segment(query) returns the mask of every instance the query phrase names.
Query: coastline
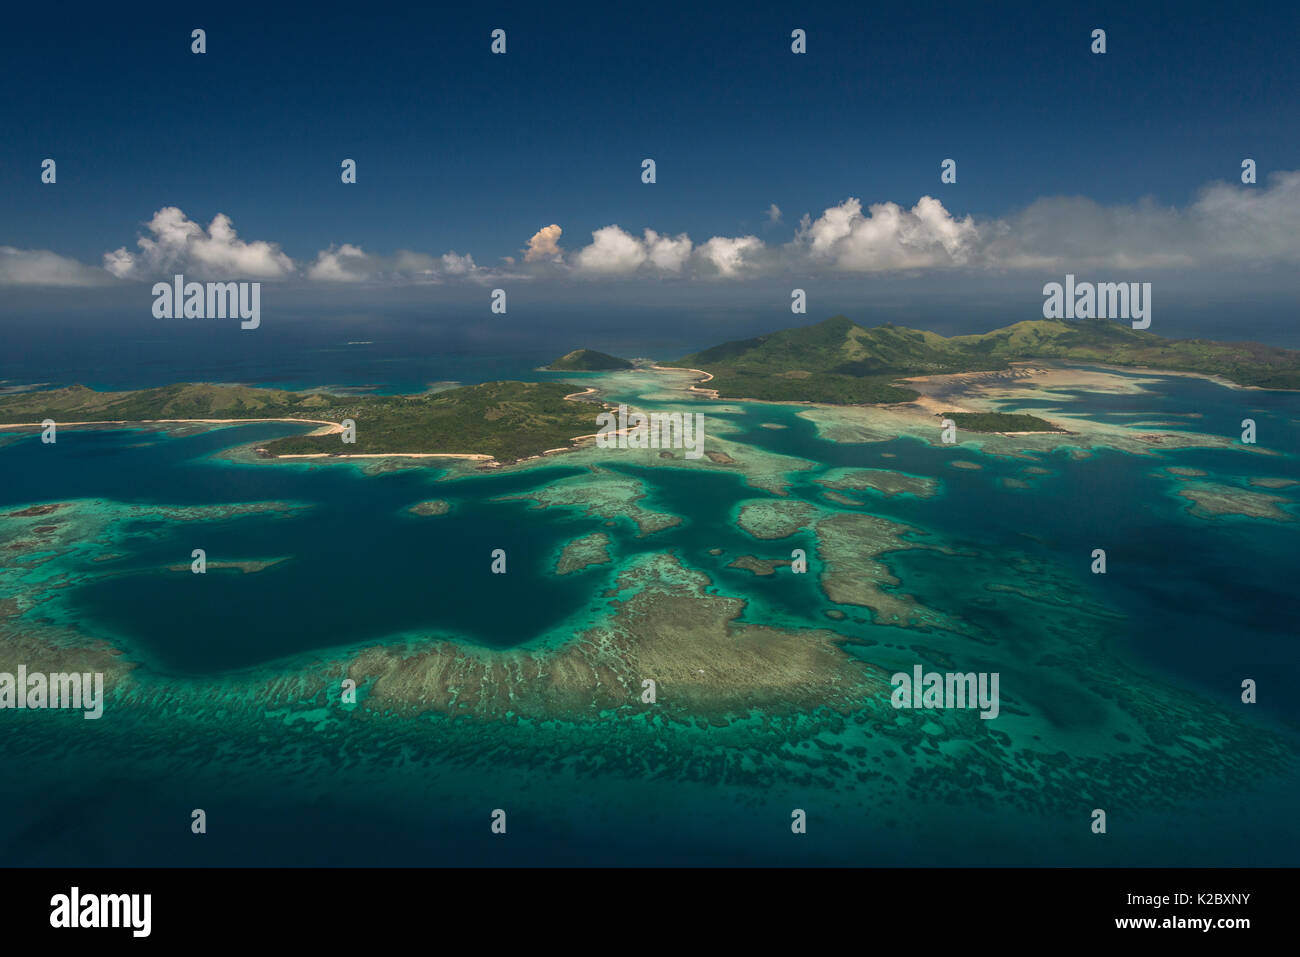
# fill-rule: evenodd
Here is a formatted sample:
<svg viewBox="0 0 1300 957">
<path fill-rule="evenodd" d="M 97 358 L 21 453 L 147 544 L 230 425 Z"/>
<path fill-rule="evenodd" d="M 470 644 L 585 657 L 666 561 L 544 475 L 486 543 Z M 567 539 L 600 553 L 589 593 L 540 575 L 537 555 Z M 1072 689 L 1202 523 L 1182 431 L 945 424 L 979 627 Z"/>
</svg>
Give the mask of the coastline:
<svg viewBox="0 0 1300 957">
<path fill-rule="evenodd" d="M 698 383 L 710 381 L 714 378 L 713 374 L 709 373 L 704 370 L 684 367 L 669 367 L 653 364 L 649 367 L 652 371 L 669 372 L 680 371 L 698 373 L 705 377 L 688 386 L 688 391 L 705 395 L 707 398 L 722 400 L 717 390 L 700 388 Z M 762 400 L 732 399 L 729 401 L 760 401 Z"/>
<path fill-rule="evenodd" d="M 117 420 L 93 420 L 69 422 L 59 427 L 66 429 L 75 429 L 80 426 L 183 424 L 215 425 L 278 422 L 315 424 L 320 427 L 306 434 L 313 436 L 340 434 L 343 430 L 343 424 L 326 420 L 280 417 L 246 417 L 242 418 L 196 418 Z M 482 453 L 417 452 L 347 453 L 308 453 L 272 454 L 262 447 L 252 449 L 266 459 L 321 459 L 441 458 L 485 462 L 499 466 L 503 465 L 494 456 Z M 0 423 L 0 430 L 13 429 L 40 429 L 44 427 L 43 422 L 22 422 L 18 423 Z M 564 395 L 563 400 L 573 401 L 596 394 L 600 390 L 589 386 L 585 390 Z M 523 462 L 561 452 L 574 450 L 571 446 L 546 450 L 518 461 Z M 576 442 L 595 437 L 596 433 L 572 437 L 569 441 Z"/>
<path fill-rule="evenodd" d="M 1254 386 L 1241 385 L 1216 374 L 1173 371 L 1098 363 L 1058 363 L 1051 360 L 1030 360 L 1012 363 L 1004 370 L 899 377 L 897 383 L 917 386 L 950 384 L 957 395 L 950 399 L 918 388 L 919 396 L 906 402 L 846 405 L 799 400 L 780 401 L 737 397 L 721 397 L 717 391 L 700 385 L 716 378 L 713 374 L 698 368 L 664 366 L 653 362 L 645 368 L 656 373 L 688 373 L 699 377 L 686 386 L 685 392 L 706 400 L 807 408 L 823 412 L 876 411 L 927 420 L 943 412 L 976 413 L 989 410 L 969 407 L 983 404 L 973 392 L 1009 381 L 1049 388 L 1067 384 L 1104 385 L 1103 377 L 1110 373 L 1200 378 L 1237 390 L 1295 392 L 1300 390 L 1269 390 Z M 483 463 L 490 467 L 515 467 L 567 452 L 579 451 L 597 432 L 571 437 L 569 446 L 545 450 L 510 463 L 502 463 L 490 454 L 441 452 L 297 453 L 274 455 L 259 446 L 252 451 L 269 460 L 444 459 Z M 342 424 L 325 420 L 280 417 L 250 418 L 192 418 L 128 420 L 97 420 L 66 423 L 63 428 L 115 425 L 131 426 L 176 424 L 223 425 L 275 422 L 315 424 L 319 428 L 307 434 L 316 436 L 342 433 Z M 1070 437 L 1078 434 L 1052 421 L 1054 429 L 1025 432 L 970 432 L 977 435 L 1013 437 L 1039 436 Z M 601 393 L 595 385 L 563 396 L 566 401 L 580 401 Z M 0 423 L 0 430 L 42 428 L 42 423 Z M 1133 391 L 1141 391 L 1141 382 L 1132 382 Z"/>
<path fill-rule="evenodd" d="M 341 424 L 323 420 L 278 417 L 266 418 L 208 418 L 204 419 L 192 418 L 124 420 L 92 420 L 69 422 L 59 426 L 66 429 L 89 425 L 133 425 L 156 424 L 235 424 L 267 422 L 309 423 L 326 427 L 328 431 L 317 430 L 311 434 L 317 435 L 336 434 L 344 431 Z M 0 423 L 0 429 L 33 428 L 40 429 L 44 427 L 40 421 L 33 423 Z"/>
</svg>

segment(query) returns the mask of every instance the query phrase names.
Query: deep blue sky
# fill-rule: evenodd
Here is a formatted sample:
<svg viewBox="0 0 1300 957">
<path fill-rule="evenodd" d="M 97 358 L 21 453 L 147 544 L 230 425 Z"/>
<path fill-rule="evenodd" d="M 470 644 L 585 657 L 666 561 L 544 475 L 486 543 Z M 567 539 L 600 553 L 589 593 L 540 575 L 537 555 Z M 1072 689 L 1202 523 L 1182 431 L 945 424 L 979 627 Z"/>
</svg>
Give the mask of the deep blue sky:
<svg viewBox="0 0 1300 957">
<path fill-rule="evenodd" d="M 0 245 L 51 249 L 95 265 L 106 250 L 134 245 L 140 223 L 168 204 L 204 224 L 226 212 L 244 239 L 270 239 L 301 260 L 333 242 L 359 243 L 369 251 L 471 252 L 482 265 L 514 253 L 541 225 L 559 222 L 571 247 L 608 223 L 694 236 L 754 234 L 784 242 L 799 219 L 850 197 L 912 205 L 922 193 L 938 195 L 955 214 L 999 215 L 1046 194 L 1083 194 L 1101 202 L 1130 202 L 1145 195 L 1182 206 L 1207 180 L 1236 178 L 1243 155 L 1267 169 L 1299 166 L 1297 4 L 1060 5 L 1054 4 L 656 4 L 495 4 L 468 12 L 441 4 L 314 6 L 199 4 L 10 8 L 0 39 L 4 97 L 0 104 Z M 39 183 L 39 163 L 50 155 L 60 164 L 57 190 Z M 950 155 L 959 161 L 958 185 L 939 186 L 939 162 Z M 492 28 L 508 30 L 508 55 L 488 54 Z M 356 187 L 338 182 L 344 156 L 360 163 Z M 792 28 L 808 30 L 809 54 L 789 53 Z M 1089 53 L 1091 28 L 1107 29 L 1109 53 Z M 193 27 L 207 29 L 207 55 L 188 52 Z M 658 184 L 640 184 L 640 160 L 658 161 Z M 784 226 L 765 225 L 769 202 L 785 211 Z"/>
</svg>

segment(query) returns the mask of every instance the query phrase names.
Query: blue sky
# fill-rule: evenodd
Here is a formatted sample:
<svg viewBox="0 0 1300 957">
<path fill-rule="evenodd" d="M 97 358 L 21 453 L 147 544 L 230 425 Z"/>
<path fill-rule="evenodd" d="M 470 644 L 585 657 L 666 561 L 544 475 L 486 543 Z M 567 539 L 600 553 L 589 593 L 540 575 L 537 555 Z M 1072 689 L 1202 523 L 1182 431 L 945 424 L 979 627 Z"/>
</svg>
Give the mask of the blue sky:
<svg viewBox="0 0 1300 957">
<path fill-rule="evenodd" d="M 389 274 L 397 251 L 469 254 L 481 269 L 502 268 L 540 228 L 556 223 L 569 267 L 596 230 L 616 224 L 640 242 L 647 227 L 664 236 L 689 235 L 696 250 L 711 237 L 755 237 L 770 251 L 792 241 L 804 213 L 815 221 L 850 198 L 912 210 L 923 195 L 935 197 L 955 223 L 973 216 L 981 250 L 1001 227 L 1022 232 L 1089 211 L 1041 210 L 1036 226 L 1015 216 L 1044 197 L 1084 197 L 1101 210 L 1192 207 L 1204 185 L 1219 181 L 1237 188 L 1242 157 L 1256 159 L 1262 192 L 1273 174 L 1300 168 L 1296 5 L 1083 5 L 1067 10 L 1041 4 L 776 4 L 494 5 L 472 10 L 371 3 L 290 12 L 269 4 L 163 4 L 60 12 L 24 5 L 11 11 L 0 47 L 6 97 L 0 103 L 0 247 L 49 251 L 99 270 L 104 253 L 123 247 L 134 254 L 156 211 L 172 206 L 205 229 L 218 213 L 229 217 L 240 240 L 273 243 L 304 275 L 321 250 L 346 243 L 377 259 L 357 275 Z M 1073 247 L 1055 234 L 997 253 L 999 269 L 1042 244 L 1068 266 Z M 1124 228 L 1123 211 L 1077 255 L 1086 268 Z M 764 271 L 806 272 L 804 259 L 773 252 Z M 864 258 L 840 251 L 816 261 L 834 270 L 862 265 Z M 1184 231 L 1176 221 L 1151 226 L 1145 248 Z M 358 161 L 358 183 L 339 183 L 341 159 Z M 508 54 L 491 56 L 489 33 L 506 29 Z M 958 183 L 940 184 L 940 161 L 957 159 Z M 790 53 L 790 30 L 807 30 L 808 54 Z M 44 157 L 58 160 L 58 184 L 39 182 Z M 190 30 L 207 30 L 207 54 L 190 53 Z M 1107 54 L 1089 52 L 1092 28 L 1107 30 Z M 644 156 L 657 162 L 657 183 L 639 181 Z M 1291 263 L 1289 250 L 1273 248 L 1263 258 Z M 1290 187 L 1266 208 L 1300 194 Z M 930 269 L 923 257 L 896 263 Z"/>
</svg>

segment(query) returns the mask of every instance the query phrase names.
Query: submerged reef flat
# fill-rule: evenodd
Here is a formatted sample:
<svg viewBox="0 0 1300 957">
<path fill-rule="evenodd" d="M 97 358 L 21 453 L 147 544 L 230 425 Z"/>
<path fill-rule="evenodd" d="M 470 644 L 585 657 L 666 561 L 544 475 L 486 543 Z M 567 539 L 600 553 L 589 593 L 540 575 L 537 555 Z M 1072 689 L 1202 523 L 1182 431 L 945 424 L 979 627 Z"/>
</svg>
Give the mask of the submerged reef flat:
<svg viewBox="0 0 1300 957">
<path fill-rule="evenodd" d="M 264 570 L 281 562 L 288 560 L 288 556 L 265 559 L 223 560 L 210 560 L 205 562 L 207 570 L 237 570 L 246 574 L 256 573 Z M 192 567 L 188 562 L 166 566 L 168 571 L 177 572 L 192 572 Z"/>
<path fill-rule="evenodd" d="M 744 555 L 737 558 L 726 566 L 747 570 L 758 576 L 769 576 L 774 574 L 778 568 L 792 565 L 791 559 L 784 559 L 768 560 L 748 555 Z"/>
<path fill-rule="evenodd" d="M 149 571 L 174 577 L 192 572 L 188 551 L 182 552 L 186 563 L 132 567 L 130 559 L 139 553 L 140 540 L 162 523 L 206 523 L 278 521 L 303 513 L 311 505 L 289 502 L 256 502 L 203 506 L 166 506 L 126 503 L 97 499 L 68 500 L 0 511 L 0 606 L 5 623 L 0 639 L 0 671 L 12 672 L 21 663 L 31 671 L 103 671 L 106 688 L 137 665 L 123 657 L 124 650 L 113 645 L 78 608 L 63 601 L 79 587 L 110 579 L 121 574 Z M 206 563 L 209 574 L 258 573 L 284 561 L 285 557 L 231 559 L 209 552 Z"/>
<path fill-rule="evenodd" d="M 556 563 L 555 570 L 557 575 L 567 575 L 593 565 L 605 564 L 611 561 L 609 553 L 610 539 L 607 534 L 598 531 L 574 540 L 565 545 Z"/>
<path fill-rule="evenodd" d="M 736 522 L 739 527 L 757 539 L 772 540 L 789 537 L 808 525 L 818 512 L 817 506 L 797 501 L 776 501 L 761 499 L 743 501 L 738 510 Z"/>
<path fill-rule="evenodd" d="M 776 780 L 894 827 L 922 826 L 945 806 L 967 811 L 1007 809 L 1045 821 L 1072 820 L 1100 803 L 1165 813 L 1194 799 L 1240 798 L 1244 783 L 1295 775 L 1296 752 L 1290 740 L 1223 705 L 1135 671 L 1113 646 L 1119 618 L 1053 564 L 1006 553 L 953 555 L 955 573 L 927 610 L 911 602 L 910 623 L 936 622 L 964 607 L 996 609 L 997 617 L 964 621 L 961 632 L 935 628 L 894 629 L 894 648 L 834 631 L 850 626 L 842 609 L 822 609 L 822 627 L 755 624 L 745 600 L 669 554 L 641 554 L 618 571 L 604 617 L 561 627 L 556 639 L 508 650 L 488 649 L 438 633 L 410 632 L 349 649 L 334 648 L 238 673 L 201 679 L 155 672 L 56 608 L 81 573 L 36 565 L 51 548 L 35 539 L 34 526 L 62 522 L 86 533 L 59 537 L 55 552 L 101 555 L 134 506 L 80 500 L 0 522 L 1 541 L 27 543 L 0 570 L 0 668 L 105 673 L 106 720 L 89 723 L 95 735 L 73 735 L 51 715 L 11 714 L 16 733 L 0 736 L 0 757 L 22 760 L 53 752 L 72 760 L 111 753 L 116 774 L 184 775 L 200 757 L 226 775 L 277 773 L 333 781 L 342 765 L 391 784 L 398 768 L 423 781 L 468 769 L 518 772 L 539 789 L 561 780 L 664 783 L 747 789 L 745 799 L 762 805 Z M 890 706 L 889 674 L 918 660 L 936 667 L 1002 672 L 1002 711 L 996 722 L 965 709 L 905 713 Z M 839 514 L 818 521 L 815 530 L 830 577 L 869 553 L 921 547 L 903 525 Z M 888 569 L 864 566 L 847 579 L 870 579 L 892 589 Z M 341 701 L 344 678 L 357 682 L 357 703 Z"/>
<path fill-rule="evenodd" d="M 818 554 L 823 562 L 821 585 L 826 597 L 835 604 L 860 606 L 872 609 L 876 623 L 906 627 L 941 627 L 960 632 L 960 626 L 947 616 L 926 607 L 911 596 L 890 590 L 901 583 L 878 558 L 885 553 L 916 548 L 940 548 L 908 540 L 903 536 L 919 534 L 920 530 L 876 516 L 852 513 L 841 513 L 818 521 L 815 527 L 818 543 Z"/>
<path fill-rule="evenodd" d="M 32 671 L 101 671 L 107 689 L 137 666 L 76 611 L 64 608 L 59 600 L 80 585 L 114 577 L 121 573 L 114 567 L 138 551 L 137 538 L 160 523 L 216 523 L 247 520 L 276 521 L 300 514 L 311 505 L 284 501 L 253 502 L 187 506 L 148 505 L 97 499 L 79 499 L 8 509 L 0 513 L 0 629 L 0 671 L 12 671 L 20 663 Z M 286 557 L 225 559 L 216 554 L 207 556 L 207 569 L 257 573 L 283 561 Z M 152 569 L 190 573 L 189 561 Z"/>
<path fill-rule="evenodd" d="M 433 499 L 417 503 L 408 509 L 410 513 L 421 516 L 438 516 L 448 514 L 451 509 L 450 503 L 444 500 L 438 499 Z"/>
<path fill-rule="evenodd" d="M 156 517 L 175 522 L 200 522 L 223 521 L 238 517 L 274 514 L 288 517 L 311 506 L 301 503 L 279 502 L 252 502 L 217 505 L 187 506 L 147 505 L 125 506 L 129 516 L 143 518 Z M 121 507 L 116 503 L 112 503 L 115 510 Z"/>
<path fill-rule="evenodd" d="M 1249 518 L 1284 523 L 1294 522 L 1296 501 L 1282 494 L 1270 494 L 1256 489 L 1265 488 L 1278 493 L 1300 484 L 1300 481 L 1279 478 L 1237 477 L 1218 475 L 1211 478 L 1210 473 L 1202 469 L 1182 467 L 1168 467 L 1155 473 L 1154 477 L 1169 480 L 1176 484 L 1172 493 L 1187 503 L 1186 513 L 1198 519 L 1210 521 L 1223 517 Z"/>
<path fill-rule="evenodd" d="M 1189 482 L 1175 493 L 1190 501 L 1189 513 L 1200 518 L 1211 519 L 1218 516 L 1231 515 L 1282 522 L 1293 522 L 1295 517 L 1281 506 L 1294 504 L 1289 498 L 1252 491 L 1241 487 L 1209 482 Z"/>
<path fill-rule="evenodd" d="M 853 507 L 859 507 L 865 504 L 864 500 L 856 499 L 833 490 L 829 490 L 823 493 L 823 497 L 827 500 L 835 504 Z"/>
<path fill-rule="evenodd" d="M 142 505 L 95 499 L 78 499 L 73 501 L 33 505 L 0 513 L 0 553 L 5 553 L 8 567 L 34 568 L 70 555 L 91 564 L 130 554 L 133 550 L 122 543 L 135 534 L 139 523 L 161 521 L 183 523 L 222 522 L 246 517 L 289 518 L 311 507 L 307 504 L 288 502 L 256 502 L 193 506 Z"/>
<path fill-rule="evenodd" d="M 1284 489 L 1300 485 L 1300 480 L 1286 478 L 1264 477 L 1253 477 L 1248 481 L 1251 486 L 1274 489 Z"/>
<path fill-rule="evenodd" d="M 872 490 L 889 497 L 902 494 L 923 498 L 934 497 L 940 484 L 937 479 L 888 470 L 839 468 L 830 470 L 816 482 L 834 490 Z"/>
<path fill-rule="evenodd" d="M 497 501 L 525 500 L 534 502 L 533 508 L 573 508 L 585 514 L 610 520 L 625 519 L 635 523 L 641 537 L 681 523 L 681 517 L 652 510 L 639 504 L 648 495 L 644 483 L 635 478 L 605 469 L 591 467 L 590 473 L 555 481 L 544 487 L 526 492 L 500 497 Z"/>
<path fill-rule="evenodd" d="M 620 573 L 607 624 L 586 630 L 559 648 L 494 652 L 444 642 L 420 649 L 375 648 L 361 653 L 348 667 L 348 675 L 368 689 L 368 706 L 405 714 L 431 710 L 452 714 L 468 713 L 491 719 L 506 714 L 535 718 L 595 717 L 606 711 L 645 712 L 642 681 L 655 681 L 658 715 L 720 721 L 752 712 L 791 714 L 823 708 L 846 712 L 889 696 L 888 676 L 843 652 L 843 637 L 821 629 L 786 629 L 738 623 L 744 601 L 708 594 L 709 577 L 684 568 L 670 555 L 652 555 L 637 560 Z"/>
<path fill-rule="evenodd" d="M 2 598 L 0 602 L 0 672 L 15 673 L 19 666 L 25 666 L 29 673 L 102 673 L 105 692 L 117 692 L 136 666 L 108 641 L 76 629 L 53 624 L 39 616 L 24 612 L 26 606 L 37 608 L 44 602 L 40 599 L 20 602 L 12 598 Z M 0 755 L 6 751 L 6 745 L 19 744 L 14 734 L 0 735 Z"/>
</svg>

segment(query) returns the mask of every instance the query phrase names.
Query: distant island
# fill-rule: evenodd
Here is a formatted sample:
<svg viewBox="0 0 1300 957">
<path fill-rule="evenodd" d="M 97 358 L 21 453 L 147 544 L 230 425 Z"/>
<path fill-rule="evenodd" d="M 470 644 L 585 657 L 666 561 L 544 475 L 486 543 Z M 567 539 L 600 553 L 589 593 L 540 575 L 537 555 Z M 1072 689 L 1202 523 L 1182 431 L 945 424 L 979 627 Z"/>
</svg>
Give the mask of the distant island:
<svg viewBox="0 0 1300 957">
<path fill-rule="evenodd" d="M 555 360 L 545 368 L 556 371 L 614 371 L 634 368 L 634 364 L 627 360 L 590 349 L 577 349 Z"/>
<path fill-rule="evenodd" d="M 1013 362 L 1047 359 L 1145 368 L 1219 376 L 1242 385 L 1276 389 L 1300 389 L 1300 352 L 1256 343 L 1219 343 L 1201 339 L 1171 340 L 1108 320 L 1028 320 L 987 333 L 946 338 L 937 334 L 888 324 L 868 329 L 840 315 L 819 323 L 712 347 L 669 364 L 707 371 L 712 377 L 707 386 L 721 397 L 842 404 L 894 403 L 914 400 L 918 393 L 895 382 L 903 377 L 1004 370 Z"/>
</svg>

